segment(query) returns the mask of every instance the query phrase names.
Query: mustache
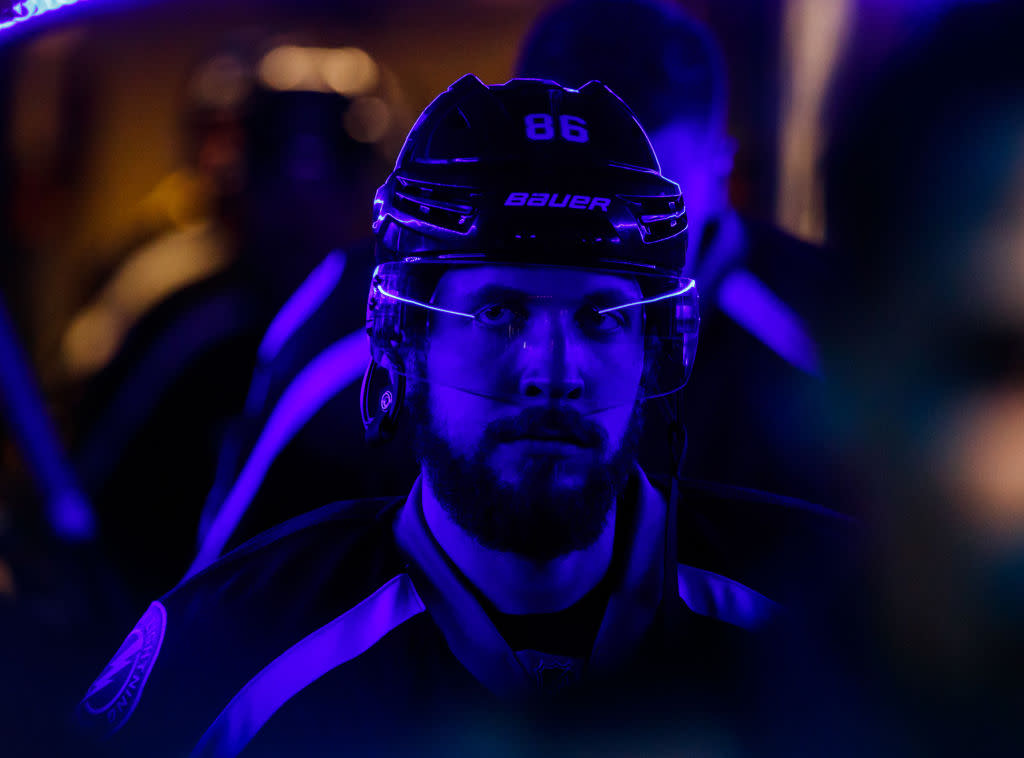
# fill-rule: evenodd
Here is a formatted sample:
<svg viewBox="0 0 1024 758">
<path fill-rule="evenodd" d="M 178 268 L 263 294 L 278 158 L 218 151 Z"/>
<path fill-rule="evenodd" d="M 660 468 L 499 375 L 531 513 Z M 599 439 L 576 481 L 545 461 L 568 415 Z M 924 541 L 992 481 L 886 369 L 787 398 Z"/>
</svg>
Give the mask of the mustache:
<svg viewBox="0 0 1024 758">
<path fill-rule="evenodd" d="M 588 420 L 579 412 L 570 408 L 548 406 L 526 409 L 516 416 L 497 420 L 488 425 L 484 435 L 484 444 L 490 447 L 503 443 L 529 438 L 536 439 L 566 441 L 588 448 L 600 450 L 607 446 L 606 432 L 597 424 Z"/>
</svg>

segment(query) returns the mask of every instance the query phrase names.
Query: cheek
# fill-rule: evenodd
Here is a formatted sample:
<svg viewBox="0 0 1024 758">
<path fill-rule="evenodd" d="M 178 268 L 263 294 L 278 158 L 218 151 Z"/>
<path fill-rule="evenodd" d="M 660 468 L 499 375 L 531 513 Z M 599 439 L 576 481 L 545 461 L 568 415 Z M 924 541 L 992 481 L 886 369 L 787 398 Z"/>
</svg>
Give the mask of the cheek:
<svg viewBox="0 0 1024 758">
<path fill-rule="evenodd" d="M 511 374 L 509 351 L 495 350 L 494 345 L 483 339 L 472 329 L 450 328 L 446 330 L 437 330 L 427 345 L 424 363 L 425 377 L 433 384 L 459 387 L 477 392 L 492 393 L 509 390 L 507 383 Z"/>
<path fill-rule="evenodd" d="M 634 413 L 633 405 L 620 406 L 595 416 L 593 420 L 603 426 L 608 438 L 608 449 L 605 454 L 609 457 L 620 448 Z"/>
<path fill-rule="evenodd" d="M 587 415 L 588 420 L 601 426 L 607 436 L 609 455 L 618 449 L 632 420 L 636 403 L 640 400 L 641 381 L 644 365 L 644 350 L 631 347 L 613 356 L 611 364 L 596 364 L 589 367 L 585 382 L 591 386 L 590 395 L 594 401 L 591 410 L 595 407 L 607 409 Z M 587 409 L 581 409 L 586 415 Z"/>
<path fill-rule="evenodd" d="M 488 401 L 449 387 L 434 384 L 428 386 L 428 406 L 432 423 L 439 434 L 446 439 L 456 452 L 469 455 L 479 443 L 488 419 L 487 410 L 492 404 Z"/>
</svg>

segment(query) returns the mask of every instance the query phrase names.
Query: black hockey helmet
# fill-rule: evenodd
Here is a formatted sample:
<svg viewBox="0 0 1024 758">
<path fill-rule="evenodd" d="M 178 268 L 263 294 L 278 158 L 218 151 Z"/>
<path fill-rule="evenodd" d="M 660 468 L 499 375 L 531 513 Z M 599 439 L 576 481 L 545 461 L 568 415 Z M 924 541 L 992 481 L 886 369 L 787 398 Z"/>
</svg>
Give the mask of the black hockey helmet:
<svg viewBox="0 0 1024 758">
<path fill-rule="evenodd" d="M 637 305 L 644 323 L 645 397 L 663 396 L 680 388 L 686 381 L 695 351 L 699 319 L 695 283 L 682 277 L 686 246 L 686 212 L 678 184 L 663 176 L 648 138 L 627 104 L 596 80 L 575 91 L 548 80 L 516 79 L 489 87 L 469 73 L 432 101 L 413 126 L 393 170 L 373 200 L 377 266 L 369 293 L 367 324 L 375 363 L 384 361 L 408 373 L 401 351 L 421 347 L 427 321 L 443 313 L 475 318 L 431 299 L 441 275 L 455 266 L 504 265 L 568 268 L 619 275 L 638 285 L 637 297 L 599 310 L 601 317 Z M 364 421 L 368 423 L 379 412 L 374 403 L 378 394 L 386 412 L 397 397 L 393 389 L 378 391 L 371 387 L 373 362 L 364 383 Z M 452 375 L 441 382 L 477 394 L 469 377 Z M 510 328 L 507 341 L 518 339 Z"/>
<path fill-rule="evenodd" d="M 546 80 L 514 79 L 503 85 L 486 86 L 475 76 L 467 73 L 426 108 L 410 132 L 393 171 L 375 197 L 373 227 L 378 239 L 378 263 L 414 256 L 425 258 L 461 253 L 481 254 L 494 261 L 553 263 L 553 253 L 563 265 L 639 267 L 668 274 L 681 272 L 685 260 L 686 238 L 685 206 L 678 185 L 663 176 L 648 139 L 629 107 L 605 86 L 593 81 L 576 91 Z"/>
</svg>

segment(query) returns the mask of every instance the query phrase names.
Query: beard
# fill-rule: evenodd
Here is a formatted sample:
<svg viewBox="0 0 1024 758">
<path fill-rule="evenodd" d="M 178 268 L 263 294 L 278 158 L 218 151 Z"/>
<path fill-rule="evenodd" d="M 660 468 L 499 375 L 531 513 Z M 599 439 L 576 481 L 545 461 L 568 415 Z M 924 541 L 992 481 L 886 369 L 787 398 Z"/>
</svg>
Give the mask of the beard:
<svg viewBox="0 0 1024 758">
<path fill-rule="evenodd" d="M 609 454 L 609 441 L 602 427 L 571 408 L 527 408 L 517 416 L 490 422 L 475 450 L 468 456 L 459 454 L 436 428 L 429 411 L 427 387 L 421 384 L 410 389 L 408 409 L 416 430 L 414 447 L 438 500 L 453 521 L 486 548 L 539 560 L 549 560 L 593 545 L 605 529 L 610 511 L 635 468 L 642 421 L 639 402 L 635 404 L 627 429 L 618 448 Z M 568 459 L 557 456 L 525 456 L 513 482 L 502 479 L 488 461 L 500 444 L 527 436 L 539 430 L 554 431 L 577 440 L 585 454 Z M 571 479 L 576 483 L 568 487 L 563 480 Z"/>
</svg>

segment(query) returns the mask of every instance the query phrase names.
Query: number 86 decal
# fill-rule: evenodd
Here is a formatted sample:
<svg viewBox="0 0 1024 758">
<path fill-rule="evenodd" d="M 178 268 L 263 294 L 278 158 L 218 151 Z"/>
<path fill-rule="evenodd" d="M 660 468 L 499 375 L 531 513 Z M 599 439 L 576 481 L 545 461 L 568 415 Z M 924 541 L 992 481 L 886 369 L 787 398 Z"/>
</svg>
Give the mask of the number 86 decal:
<svg viewBox="0 0 1024 758">
<path fill-rule="evenodd" d="M 555 138 L 556 132 L 553 115 L 545 113 L 534 113 L 525 116 L 526 137 L 531 140 L 538 141 L 550 140 Z M 580 117 L 569 115 L 560 115 L 558 119 L 558 127 L 559 136 L 566 141 L 583 143 L 588 141 L 589 137 L 585 121 Z"/>
</svg>

